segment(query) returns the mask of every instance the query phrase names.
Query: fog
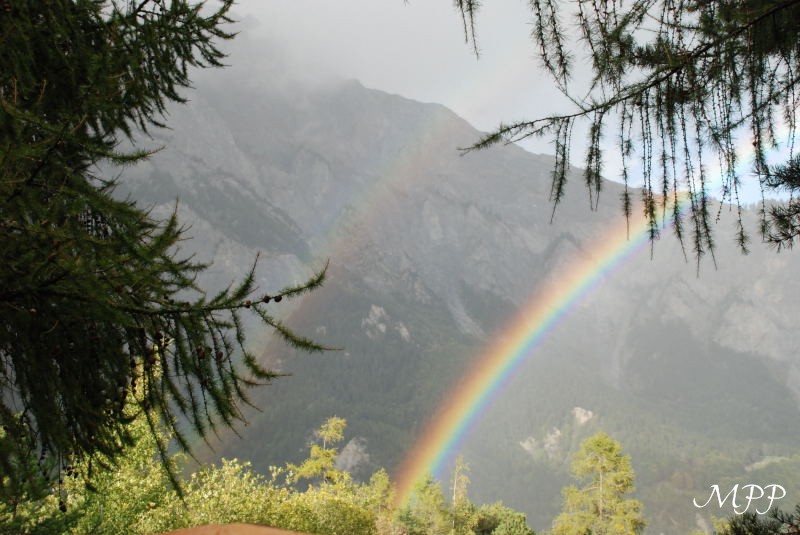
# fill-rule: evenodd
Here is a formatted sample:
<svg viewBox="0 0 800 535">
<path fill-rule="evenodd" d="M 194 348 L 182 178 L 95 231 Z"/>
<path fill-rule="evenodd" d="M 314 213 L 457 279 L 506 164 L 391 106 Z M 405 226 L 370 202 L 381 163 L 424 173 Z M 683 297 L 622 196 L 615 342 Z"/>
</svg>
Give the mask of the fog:
<svg viewBox="0 0 800 535">
<path fill-rule="evenodd" d="M 236 5 L 233 16 L 238 37 L 231 49 L 230 63 L 237 69 L 245 69 L 252 80 L 265 86 L 276 85 L 275 65 L 280 65 L 280 80 L 289 73 L 291 78 L 308 84 L 336 78 L 356 79 L 366 86 L 420 101 L 442 103 L 485 133 L 502 123 L 506 124 L 574 110 L 574 105 L 560 93 L 535 56 L 536 49 L 529 36 L 531 15 L 527 3 L 521 1 L 486 4 L 479 13 L 476 30 L 478 54 L 466 39 L 460 14 L 449 1 L 353 0 L 318 2 L 307 0 L 279 0 L 264 2 L 249 0 Z M 745 134 L 740 139 L 740 172 L 745 180 L 739 199 L 746 204 L 761 201 L 761 191 L 756 181 L 748 180 L 751 161 L 749 137 Z M 619 181 L 621 176 L 621 160 L 617 152 L 615 127 L 609 123 L 604 140 L 604 174 L 607 179 Z M 574 129 L 571 163 L 582 168 L 588 130 L 587 123 L 578 123 Z M 590 73 L 589 59 L 576 47 L 573 94 L 578 96 Z M 518 145 L 533 153 L 554 154 L 551 137 L 523 139 Z M 720 169 L 717 159 L 712 157 L 704 164 L 712 176 Z M 629 177 L 633 186 L 641 185 L 640 174 L 634 164 Z M 716 196 L 721 192 L 720 181 L 712 178 L 709 193 Z M 265 63 L 272 66 L 267 77 L 257 77 L 256 73 L 264 71 Z M 786 151 L 779 151 L 772 161 L 785 160 Z"/>
<path fill-rule="evenodd" d="M 487 131 L 504 122 L 510 122 L 553 112 L 559 106 L 566 110 L 568 105 L 538 66 L 529 37 L 529 14 L 524 2 L 509 2 L 488 6 L 481 12 L 477 34 L 480 56 L 476 56 L 471 44 L 466 43 L 461 18 L 449 1 L 405 2 L 400 0 L 324 2 L 304 0 L 280 0 L 272 2 L 243 2 L 236 7 L 237 28 L 248 38 L 259 37 L 280 50 L 285 65 L 321 77 L 356 78 L 366 86 L 420 101 L 441 103 L 453 110 L 480 130 Z M 553 153 L 549 139 L 528 140 L 523 145 L 532 152 Z M 258 55 L 239 56 L 248 63 L 259 61 Z"/>
</svg>

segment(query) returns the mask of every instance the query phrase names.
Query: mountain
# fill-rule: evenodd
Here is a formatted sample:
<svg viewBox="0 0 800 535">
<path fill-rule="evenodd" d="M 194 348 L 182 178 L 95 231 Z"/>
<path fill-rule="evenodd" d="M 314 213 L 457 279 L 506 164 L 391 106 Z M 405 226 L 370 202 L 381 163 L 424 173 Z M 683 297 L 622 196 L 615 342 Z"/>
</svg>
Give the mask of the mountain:
<svg viewBox="0 0 800 535">
<path fill-rule="evenodd" d="M 592 212 L 577 170 L 556 213 L 548 200 L 552 157 L 531 154 L 513 145 L 460 156 L 457 149 L 478 139 L 479 133 L 448 109 L 365 88 L 354 80 L 301 84 L 279 72 L 234 69 L 200 76 L 188 104 L 170 110 L 169 127 L 139 141 L 146 146 L 165 146 L 151 160 L 124 171 L 119 190 L 163 215 L 176 208 L 191 237 L 182 252 L 214 263 L 200 283 L 208 289 L 227 285 L 249 269 L 258 254 L 258 286 L 267 293 L 302 281 L 330 260 L 328 283 L 296 305 L 274 304 L 274 310 L 294 330 L 340 350 L 311 355 L 294 352 L 253 327 L 251 338 L 266 364 L 289 375 L 251 393 L 254 404 L 240 438 L 226 435 L 206 457 L 239 456 L 260 469 L 304 457 L 310 432 L 330 415 L 345 417 L 351 439 L 342 461 L 361 477 L 381 466 L 394 471 L 471 364 L 495 347 L 507 328 L 558 276 L 620 234 L 619 184 L 605 183 L 599 207 Z M 721 208 L 717 252 L 697 266 L 668 232 L 650 248 L 638 247 L 569 310 L 493 398 L 460 449 L 472 469 L 470 494 L 476 502 L 501 500 L 527 513 L 534 529 L 546 529 L 561 507 L 560 489 L 569 482 L 569 457 L 582 439 L 602 428 L 622 443 L 637 472 L 637 495 L 650 519 L 649 533 L 683 533 L 729 511 L 693 506 L 692 497 L 704 502 L 712 484 L 780 484 L 788 490 L 782 508 L 800 502 L 800 431 L 795 427 L 800 409 L 800 317 L 794 311 L 800 292 L 797 255 L 754 246 L 751 254 L 743 257 L 733 245 L 732 216 Z"/>
</svg>

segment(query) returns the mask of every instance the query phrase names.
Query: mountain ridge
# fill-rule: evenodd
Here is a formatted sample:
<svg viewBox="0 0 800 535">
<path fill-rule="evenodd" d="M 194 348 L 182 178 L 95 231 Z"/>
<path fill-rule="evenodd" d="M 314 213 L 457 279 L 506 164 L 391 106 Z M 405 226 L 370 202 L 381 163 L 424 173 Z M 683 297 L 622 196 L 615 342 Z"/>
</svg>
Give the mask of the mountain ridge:
<svg viewBox="0 0 800 535">
<path fill-rule="evenodd" d="M 154 141 L 167 147 L 148 162 L 125 171 L 120 192 L 154 205 L 154 214 L 169 213 L 177 197 L 180 219 L 192 226 L 184 249 L 215 265 L 200 285 L 218 288 L 241 276 L 259 253 L 258 286 L 268 292 L 301 281 L 330 259 L 329 282 L 293 308 L 279 306 L 291 328 L 343 351 L 322 355 L 299 354 L 253 333 L 264 361 L 292 375 L 252 394 L 264 412 L 251 412 L 240 441 L 228 436 L 215 455 L 248 457 L 259 469 L 300 458 L 309 432 L 334 413 L 345 418 L 368 459 L 353 470 L 362 476 L 379 465 L 393 470 L 463 375 L 550 280 L 609 238 L 608 228 L 625 228 L 616 198 L 622 186 L 607 182 L 598 210 L 590 212 L 579 176 L 573 176 L 552 225 L 548 195 L 552 157 L 529 154 L 514 145 L 460 156 L 457 148 L 475 141 L 479 133 L 443 106 L 416 102 L 366 88 L 352 81 L 306 89 L 274 89 L 236 82 L 235 73 L 227 78 L 202 77 L 189 105 L 170 111 L 171 130 L 156 133 Z M 560 507 L 559 489 L 568 481 L 565 460 L 584 432 L 596 425 L 616 434 L 634 457 L 646 513 L 653 515 L 652 533 L 695 525 L 690 492 L 700 492 L 707 481 L 736 478 L 764 456 L 794 458 L 796 431 L 774 428 L 798 416 L 800 321 L 792 311 L 800 290 L 793 276 L 796 257 L 758 247 L 746 258 L 725 242 L 716 250 L 718 268 L 704 261 L 700 276 L 672 237 L 655 243 L 655 260 L 645 250 L 631 256 L 574 306 L 477 422 L 462 452 L 473 467 L 473 492 L 483 501 L 502 499 L 529 514 L 536 529 L 544 528 Z M 557 463 L 530 453 L 519 444 L 562 428 L 576 406 L 596 415 L 585 427 L 559 431 L 566 437 L 554 453 Z M 679 463 L 689 463 L 697 477 L 687 480 Z"/>
</svg>

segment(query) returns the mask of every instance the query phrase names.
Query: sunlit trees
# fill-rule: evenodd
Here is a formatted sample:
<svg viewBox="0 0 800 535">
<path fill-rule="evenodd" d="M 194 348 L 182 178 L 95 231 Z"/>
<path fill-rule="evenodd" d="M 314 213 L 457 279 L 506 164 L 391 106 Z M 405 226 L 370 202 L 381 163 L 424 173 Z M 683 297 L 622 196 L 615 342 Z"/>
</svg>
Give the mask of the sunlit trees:
<svg viewBox="0 0 800 535">
<path fill-rule="evenodd" d="M 33 487 L 30 479 L 43 474 L 49 478 L 76 456 L 99 455 L 112 459 L 131 441 L 123 408 L 134 385 L 144 393 L 138 404 L 152 430 L 162 419 L 182 446 L 189 445 L 177 422 L 180 416 L 203 437 L 216 424 L 232 425 L 237 418 L 248 387 L 275 378 L 246 350 L 240 312 L 254 313 L 288 342 L 309 349 L 320 349 L 308 340 L 294 335 L 270 314 L 271 305 L 321 284 L 322 273 L 305 284 L 255 293 L 254 268 L 240 284 L 211 296 L 195 285 L 195 276 L 206 267 L 177 252 L 184 231 L 175 217 L 159 221 L 135 204 L 112 196 L 119 165 L 133 164 L 148 156 L 147 151 L 117 152 L 117 144 L 135 132 L 159 126 L 167 103 L 183 101 L 179 91 L 189 86 L 190 68 L 220 66 L 223 55 L 215 43 L 233 37 L 225 28 L 232 0 L 224 0 L 213 7 L 186 0 L 52 0 L 5 3 L 0 20 L 0 343 L 0 469 L 3 497 L 12 500 Z M 31 455 L 38 466 L 31 473 Z"/>
<path fill-rule="evenodd" d="M 312 480 L 318 479 L 324 482 L 335 482 L 347 477 L 347 473 L 337 469 L 335 463 L 338 453 L 337 444 L 343 440 L 346 423 L 345 419 L 333 416 L 327 419 L 319 429 L 315 430 L 314 435 L 319 442 L 311 445 L 309 457 L 299 465 L 289 464 L 290 478 L 294 483 L 303 479 Z"/>
<path fill-rule="evenodd" d="M 469 477 L 469 467 L 460 455 L 455 462 L 452 481 L 452 496 L 448 505 L 440 484 L 429 474 L 417 482 L 409 499 L 397 512 L 396 528 L 409 535 L 438 534 L 459 535 L 534 535 L 533 531 L 528 527 L 525 515 L 506 506 L 499 502 L 489 505 L 476 506 L 468 497 Z"/>
<path fill-rule="evenodd" d="M 45 498 L 24 500 L 14 508 L 0 503 L 0 532 L 16 535 L 26 533 L 67 533 L 94 535 L 126 533 L 144 535 L 192 526 L 241 522 L 272 526 L 318 534 L 375 535 L 379 525 L 389 525 L 392 488 L 387 474 L 380 469 L 367 483 L 354 482 L 344 472 L 333 482 L 325 481 L 302 490 L 292 484 L 291 467 L 272 467 L 269 476 L 259 475 L 249 463 L 236 460 L 222 460 L 220 464 L 203 466 L 181 483 L 182 496 L 169 484 L 169 472 L 184 469 L 186 457 L 179 454 L 167 457 L 168 468 L 159 459 L 157 442 L 165 443 L 169 438 L 162 427 L 153 435 L 143 415 L 138 414 L 130 424 L 132 444 L 116 457 L 115 464 L 105 463 L 105 467 L 94 467 L 95 473 L 89 483 L 85 477 L 92 461 L 85 458 L 74 463 L 59 485 Z"/>
<path fill-rule="evenodd" d="M 451 506 L 452 528 L 451 533 L 454 535 L 464 535 L 473 533 L 473 529 L 476 523 L 475 506 L 469 499 L 468 494 L 468 489 L 470 481 L 469 474 L 469 467 L 463 457 L 459 455 L 456 459 L 453 471 Z"/>
<path fill-rule="evenodd" d="M 166 443 L 169 437 L 161 430 L 152 434 L 144 415 L 134 416 L 137 410 L 132 395 L 125 408 L 125 415 L 131 418 L 127 431 L 130 441 L 123 454 L 115 457 L 115 464 L 112 469 L 110 459 L 99 454 L 91 458 L 71 458 L 60 478 L 43 497 L 28 495 L 16 503 L 0 504 L 0 525 L 6 528 L 8 533 L 64 533 L 70 531 L 81 533 L 100 533 L 157 531 L 151 522 L 151 513 L 165 505 L 175 493 L 170 483 L 170 472 L 177 472 L 179 459 L 171 455 L 164 461 L 159 460 L 158 452 Z M 91 470 L 92 476 L 90 485 L 86 480 Z"/>
<path fill-rule="evenodd" d="M 739 210 L 737 240 L 745 251 L 749 236 L 742 223 L 740 192 L 745 173 L 752 171 L 762 188 L 784 188 L 797 195 L 797 180 L 788 180 L 769 163 L 769 151 L 776 147 L 792 149 L 797 129 L 798 84 L 800 75 L 800 7 L 794 1 L 772 0 L 635 0 L 631 2 L 600 0 L 561 3 L 554 0 L 531 0 L 532 42 L 544 69 L 574 105 L 571 111 L 501 126 L 475 144 L 475 148 L 542 135 L 554 137 L 556 158 L 550 197 L 558 204 L 565 192 L 573 130 L 578 122 L 586 121 L 588 133 L 584 178 L 594 205 L 601 191 L 604 166 L 603 139 L 613 139 L 623 166 L 620 178 L 627 185 L 621 199 L 625 215 L 632 215 L 636 201 L 627 186 L 634 180 L 642 184 L 641 207 L 650 224 L 651 238 L 658 236 L 661 214 L 666 212 L 681 243 L 690 243 L 697 258 L 715 247 L 712 230 L 720 208 L 710 201 L 713 192 Z M 800 233 L 800 206 L 795 196 L 776 211 L 763 204 L 761 231 L 763 238 L 778 246 L 791 246 Z M 456 5 L 463 18 L 467 37 L 475 43 L 475 19 L 479 0 L 457 0 Z M 585 68 L 587 57 L 592 75 L 576 83 L 576 70 Z M 753 159 L 742 158 L 737 148 L 743 144 Z M 720 190 L 711 192 L 711 182 L 722 183 Z"/>
<path fill-rule="evenodd" d="M 588 533 L 595 535 L 633 535 L 641 532 L 646 524 L 642 514 L 642 504 L 638 501 L 624 496 L 634 490 L 633 483 L 634 475 L 629 456 L 622 454 L 620 444 L 604 433 L 599 433 L 582 441 L 580 449 L 574 456 L 572 464 L 572 472 L 575 477 L 585 482 L 582 487 L 570 486 L 563 490 L 564 500 L 563 510 L 553 522 L 553 535 L 584 535 Z"/>
<path fill-rule="evenodd" d="M 280 510 L 281 516 L 273 521 L 273 525 L 314 533 L 339 533 L 366 534 L 375 533 L 378 525 L 387 525 L 390 517 L 389 507 L 392 497 L 392 486 L 385 471 L 379 470 L 364 484 L 353 481 L 349 473 L 336 467 L 335 462 L 339 452 L 337 445 L 343 440 L 347 422 L 341 417 L 329 417 L 313 434 L 319 442 L 311 445 L 308 458 L 299 465 L 288 464 L 285 471 L 287 481 L 290 486 L 307 479 L 310 483 L 303 489 L 296 490 L 292 489 Z M 273 479 L 285 472 L 281 470 L 274 474 Z"/>
<path fill-rule="evenodd" d="M 407 503 L 402 506 L 398 513 L 398 521 L 403 531 L 409 535 L 446 535 L 452 530 L 452 523 L 449 509 L 440 485 L 431 475 L 427 474 L 424 478 L 417 482 Z"/>
<path fill-rule="evenodd" d="M 304 479 L 312 482 L 300 489 L 295 465 L 269 467 L 268 474 L 259 474 L 250 463 L 233 459 L 202 467 L 181 481 L 181 495 L 169 484 L 170 472 L 186 473 L 189 458 L 179 452 L 167 457 L 167 467 L 159 458 L 159 450 L 170 438 L 163 426 L 152 432 L 144 416 L 130 401 L 125 411 L 130 417 L 131 444 L 112 462 L 96 465 L 97 458 L 76 459 L 62 479 L 43 497 L 29 496 L 14 505 L 0 501 L 0 534 L 69 533 L 76 535 L 132 534 L 143 535 L 208 524 L 249 523 L 325 535 L 431 534 L 456 535 L 533 535 L 524 515 L 499 503 L 477 507 L 466 496 L 467 483 L 465 463 L 455 474 L 454 503 L 448 504 L 438 482 L 429 476 L 418 485 L 410 501 L 399 510 L 394 507 L 394 486 L 385 470 L 377 470 L 367 482 L 354 481 L 349 474 L 328 463 L 306 463 L 314 454 L 299 465 L 322 467 Z M 345 419 L 333 417 L 314 432 L 317 438 L 329 436 L 322 449 L 337 455 L 336 443 L 344 437 Z M 90 481 L 85 477 L 89 470 L 95 471 Z"/>
</svg>

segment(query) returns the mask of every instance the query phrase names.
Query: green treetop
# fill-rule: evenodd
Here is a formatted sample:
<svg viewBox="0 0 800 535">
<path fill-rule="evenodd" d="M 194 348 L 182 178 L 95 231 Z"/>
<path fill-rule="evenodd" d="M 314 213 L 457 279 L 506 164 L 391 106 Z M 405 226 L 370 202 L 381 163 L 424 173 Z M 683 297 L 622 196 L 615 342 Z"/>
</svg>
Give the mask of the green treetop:
<svg viewBox="0 0 800 535">
<path fill-rule="evenodd" d="M 337 446 L 344 438 L 344 431 L 346 427 L 346 419 L 334 416 L 327 419 L 318 430 L 313 433 L 320 443 L 311 444 L 309 457 L 299 465 L 289 465 L 290 479 L 293 483 L 303 479 L 319 479 L 324 482 L 349 481 L 349 473 L 336 469 L 336 459 L 339 453 Z"/>
<path fill-rule="evenodd" d="M 455 460 L 452 479 L 452 491 L 451 506 L 452 526 L 451 535 L 472 534 L 477 520 L 475 512 L 475 505 L 469 500 L 468 493 L 468 489 L 470 482 L 469 473 L 470 469 L 463 456 L 459 455 Z"/>
<path fill-rule="evenodd" d="M 574 456 L 572 464 L 572 474 L 584 483 L 582 487 L 570 486 L 563 490 L 564 500 L 564 509 L 553 522 L 553 535 L 634 535 L 642 532 L 646 524 L 641 512 L 642 506 L 638 500 L 626 499 L 625 495 L 633 491 L 634 472 L 631 465 L 630 456 L 622 454 L 620 444 L 604 433 L 599 433 L 582 441 L 580 449 Z"/>
</svg>

